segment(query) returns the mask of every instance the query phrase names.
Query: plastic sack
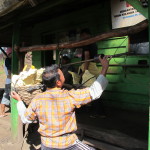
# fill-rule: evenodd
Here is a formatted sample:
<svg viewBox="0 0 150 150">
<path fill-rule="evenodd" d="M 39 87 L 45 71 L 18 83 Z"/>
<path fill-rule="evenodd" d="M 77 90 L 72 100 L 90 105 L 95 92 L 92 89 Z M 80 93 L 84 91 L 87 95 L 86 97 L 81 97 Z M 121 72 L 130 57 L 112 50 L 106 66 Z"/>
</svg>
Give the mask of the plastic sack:
<svg viewBox="0 0 150 150">
<path fill-rule="evenodd" d="M 68 71 L 72 76 L 73 80 L 73 84 L 79 84 L 81 77 L 81 76 L 74 72 Z"/>
<path fill-rule="evenodd" d="M 38 69 L 36 73 L 36 76 L 35 83 L 39 83 L 42 82 L 42 76 L 44 69 L 45 68 L 40 68 L 42 69 Z"/>
<path fill-rule="evenodd" d="M 100 71 L 96 65 L 96 63 L 92 62 L 90 62 L 88 68 L 88 70 L 89 72 L 97 77 L 99 76 Z M 84 68 L 84 62 L 80 67 L 79 70 L 80 68 L 83 72 Z"/>
</svg>

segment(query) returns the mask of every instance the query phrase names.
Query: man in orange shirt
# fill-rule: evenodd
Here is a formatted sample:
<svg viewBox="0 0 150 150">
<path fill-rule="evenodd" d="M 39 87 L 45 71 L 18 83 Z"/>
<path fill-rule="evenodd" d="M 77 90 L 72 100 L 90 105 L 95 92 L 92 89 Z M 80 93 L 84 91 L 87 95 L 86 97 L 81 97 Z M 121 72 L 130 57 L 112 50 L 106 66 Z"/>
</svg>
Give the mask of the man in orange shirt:
<svg viewBox="0 0 150 150">
<path fill-rule="evenodd" d="M 38 118 L 39 122 L 39 127 L 38 131 L 41 136 L 41 150 L 57 150 L 61 149 L 72 150 L 90 150 L 94 149 L 82 143 L 78 138 L 75 133 L 77 129 L 75 113 L 75 108 L 78 108 L 90 102 L 99 98 L 106 87 L 108 83 L 107 79 L 105 77 L 109 64 L 108 56 L 104 56 L 104 59 L 99 58 L 102 65 L 102 69 L 100 74 L 96 81 L 89 87 L 84 89 L 72 90 L 68 91 L 68 90 L 61 89 L 65 81 L 64 75 L 57 65 L 52 65 L 51 67 L 47 67 L 43 73 L 42 77 L 43 79 L 43 83 L 46 85 L 47 89 L 45 92 L 39 94 L 33 99 L 28 108 L 27 109 L 19 96 L 16 92 L 12 92 L 11 96 L 18 101 L 17 106 L 18 112 L 20 116 L 23 123 L 31 123 Z"/>
</svg>

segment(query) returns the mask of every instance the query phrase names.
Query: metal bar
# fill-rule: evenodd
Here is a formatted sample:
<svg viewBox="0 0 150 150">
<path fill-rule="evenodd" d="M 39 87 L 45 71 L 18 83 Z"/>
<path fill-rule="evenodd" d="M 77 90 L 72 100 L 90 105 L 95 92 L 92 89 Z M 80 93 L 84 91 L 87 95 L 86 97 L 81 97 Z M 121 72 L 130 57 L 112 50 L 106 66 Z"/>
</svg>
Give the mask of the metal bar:
<svg viewBox="0 0 150 150">
<path fill-rule="evenodd" d="M 90 59 L 88 60 L 82 61 L 71 63 L 63 65 L 60 66 L 62 67 L 71 65 L 80 64 L 81 63 L 94 61 L 96 59 Z"/>
<path fill-rule="evenodd" d="M 97 60 L 100 55 L 102 55 L 104 54 L 101 54 L 95 58 L 94 59 L 90 59 L 82 61 L 80 61 L 76 62 L 63 65 L 61 67 L 72 65 L 78 64 L 82 63 L 89 62 Z M 128 52 L 124 53 L 123 53 L 112 55 L 110 55 L 112 58 L 119 57 L 123 55 L 128 55 L 130 53 Z"/>
<path fill-rule="evenodd" d="M 121 65 L 113 64 L 108 65 L 111 67 L 119 67 L 117 66 L 124 67 L 143 67 L 141 68 L 146 67 L 150 67 L 150 65 L 131 65 L 133 64 L 127 65 Z M 103 65 L 99 65 L 97 66 L 101 66 Z"/>
</svg>

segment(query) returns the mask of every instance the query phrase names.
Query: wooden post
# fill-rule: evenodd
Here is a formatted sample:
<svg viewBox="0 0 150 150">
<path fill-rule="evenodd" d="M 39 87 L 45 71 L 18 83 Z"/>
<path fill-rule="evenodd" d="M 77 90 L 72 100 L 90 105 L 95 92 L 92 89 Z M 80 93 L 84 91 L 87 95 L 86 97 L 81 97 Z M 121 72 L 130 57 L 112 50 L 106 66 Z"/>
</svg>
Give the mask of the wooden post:
<svg viewBox="0 0 150 150">
<path fill-rule="evenodd" d="M 23 138 L 23 133 L 22 124 L 18 116 L 17 105 L 16 107 L 17 101 L 15 99 L 11 99 L 11 125 L 12 137 L 13 141 L 18 142 L 16 143 L 21 143 L 21 142 Z M 19 68 L 19 61 L 15 51 L 14 52 L 15 45 L 19 45 L 20 31 L 21 27 L 19 23 L 17 21 L 14 25 L 13 33 L 12 42 L 13 53 L 12 54 L 12 75 L 14 74 L 18 74 Z"/>
</svg>

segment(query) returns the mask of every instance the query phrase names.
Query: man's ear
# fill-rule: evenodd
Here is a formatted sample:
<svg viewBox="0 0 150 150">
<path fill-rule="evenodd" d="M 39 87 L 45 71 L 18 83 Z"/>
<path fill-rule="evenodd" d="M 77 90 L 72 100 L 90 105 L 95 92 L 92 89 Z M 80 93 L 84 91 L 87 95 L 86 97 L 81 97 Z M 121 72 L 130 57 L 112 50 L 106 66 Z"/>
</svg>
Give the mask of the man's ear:
<svg viewBox="0 0 150 150">
<path fill-rule="evenodd" d="M 58 80 L 56 82 L 57 87 L 61 87 L 61 82 L 62 81 Z"/>
</svg>

